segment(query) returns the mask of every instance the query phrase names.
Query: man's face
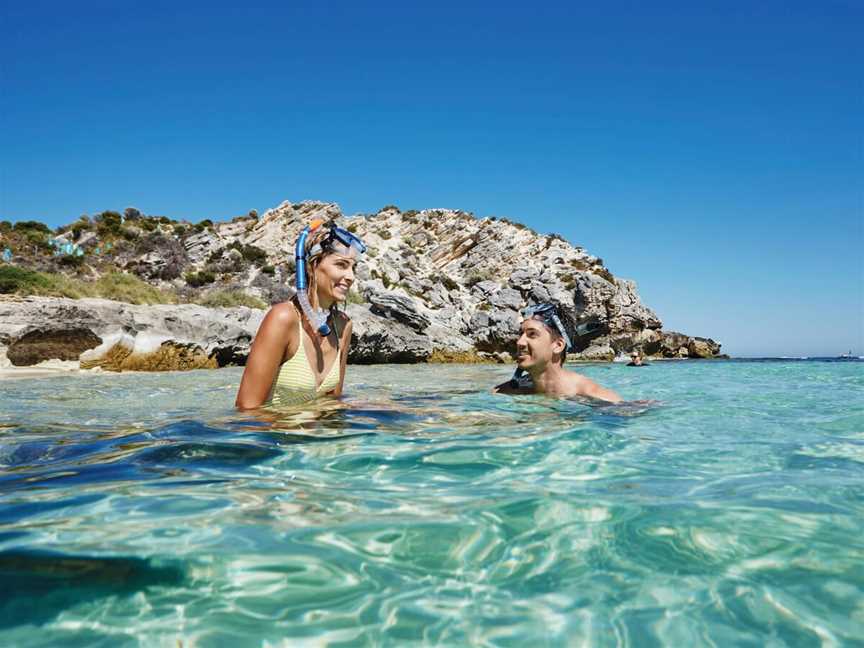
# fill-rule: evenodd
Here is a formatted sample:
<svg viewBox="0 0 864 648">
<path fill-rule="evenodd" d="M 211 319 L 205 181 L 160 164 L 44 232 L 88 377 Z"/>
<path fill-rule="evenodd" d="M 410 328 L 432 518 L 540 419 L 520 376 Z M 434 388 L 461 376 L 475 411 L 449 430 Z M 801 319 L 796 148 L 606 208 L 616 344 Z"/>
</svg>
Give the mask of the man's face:
<svg viewBox="0 0 864 648">
<path fill-rule="evenodd" d="M 516 342 L 517 358 L 517 366 L 526 370 L 532 367 L 542 367 L 554 361 L 555 354 L 563 352 L 564 346 L 563 340 L 553 335 L 545 325 L 534 319 L 526 319 L 521 324 L 520 335 Z"/>
</svg>

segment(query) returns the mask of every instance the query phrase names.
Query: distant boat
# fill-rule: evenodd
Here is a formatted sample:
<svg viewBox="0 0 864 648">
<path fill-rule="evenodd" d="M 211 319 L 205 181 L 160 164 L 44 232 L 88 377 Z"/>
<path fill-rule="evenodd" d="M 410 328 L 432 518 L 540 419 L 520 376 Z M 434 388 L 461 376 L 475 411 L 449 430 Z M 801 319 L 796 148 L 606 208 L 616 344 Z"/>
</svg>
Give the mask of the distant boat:
<svg viewBox="0 0 864 648">
<path fill-rule="evenodd" d="M 858 359 L 858 356 L 853 355 L 851 349 L 848 352 L 848 353 L 837 356 L 837 359 Z"/>
</svg>

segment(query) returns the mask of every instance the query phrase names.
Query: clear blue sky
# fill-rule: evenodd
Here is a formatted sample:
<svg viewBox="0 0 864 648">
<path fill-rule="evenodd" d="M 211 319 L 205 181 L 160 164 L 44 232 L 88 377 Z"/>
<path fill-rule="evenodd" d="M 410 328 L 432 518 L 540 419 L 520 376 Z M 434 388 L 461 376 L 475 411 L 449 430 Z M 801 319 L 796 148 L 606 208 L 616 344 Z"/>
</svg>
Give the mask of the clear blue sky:
<svg viewBox="0 0 864 648">
<path fill-rule="evenodd" d="M 144 212 L 194 220 L 227 218 L 287 200 L 335 200 L 346 214 L 375 211 L 386 203 L 408 208 L 449 207 L 517 219 L 542 232 L 557 232 L 603 258 L 614 274 L 637 280 L 643 300 L 657 311 L 667 328 L 715 338 L 735 355 L 864 353 L 864 283 L 862 213 L 864 126 L 864 5 L 859 1 L 668 3 L 495 3 L 201 2 L 58 2 L 1 0 L 2 93 L 0 155 L 0 219 L 38 219 L 56 226 L 88 213 L 134 205 Z"/>
</svg>

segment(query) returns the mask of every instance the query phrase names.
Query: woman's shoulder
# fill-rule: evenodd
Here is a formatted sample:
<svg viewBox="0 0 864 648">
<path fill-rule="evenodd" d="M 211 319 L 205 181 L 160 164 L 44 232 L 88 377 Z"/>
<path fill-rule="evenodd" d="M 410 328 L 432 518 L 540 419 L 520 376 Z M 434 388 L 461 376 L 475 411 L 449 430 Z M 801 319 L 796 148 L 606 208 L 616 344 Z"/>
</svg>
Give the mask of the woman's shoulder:
<svg viewBox="0 0 864 648">
<path fill-rule="evenodd" d="M 273 305 L 267 313 L 266 318 L 273 320 L 277 323 L 282 324 L 296 324 L 298 320 L 299 316 L 296 308 L 292 302 L 287 301 Z"/>
<path fill-rule="evenodd" d="M 258 335 L 274 336 L 286 340 L 290 338 L 297 327 L 299 316 L 295 308 L 291 302 L 283 302 L 273 306 L 266 314 L 259 329 Z"/>
</svg>

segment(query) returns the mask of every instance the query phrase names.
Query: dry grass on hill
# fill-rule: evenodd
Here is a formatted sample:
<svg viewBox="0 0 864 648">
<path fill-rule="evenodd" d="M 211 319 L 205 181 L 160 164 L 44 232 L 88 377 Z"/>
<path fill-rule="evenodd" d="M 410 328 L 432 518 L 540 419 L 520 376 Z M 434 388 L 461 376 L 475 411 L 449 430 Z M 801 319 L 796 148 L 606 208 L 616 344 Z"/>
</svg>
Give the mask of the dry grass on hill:
<svg viewBox="0 0 864 648">
<path fill-rule="evenodd" d="M 157 289 L 134 276 L 122 273 L 110 273 L 93 282 L 89 282 L 59 274 L 50 274 L 28 270 L 12 266 L 0 266 L 0 293 L 24 296 L 44 296 L 65 297 L 75 299 L 90 297 L 110 299 L 135 304 L 143 304 L 178 303 L 178 298 L 174 293 Z"/>
<path fill-rule="evenodd" d="M 89 282 L 59 274 L 52 274 L 28 270 L 3 264 L 0 268 L 0 294 L 23 296 L 40 296 L 63 297 L 74 299 L 87 298 L 100 298 L 134 304 L 175 304 L 184 301 L 173 291 L 156 288 L 133 275 L 119 272 L 110 273 L 93 282 Z M 257 309 L 265 309 L 269 306 L 263 301 L 240 290 L 214 289 L 194 298 L 195 303 L 208 307 L 229 307 L 244 306 Z"/>
</svg>

